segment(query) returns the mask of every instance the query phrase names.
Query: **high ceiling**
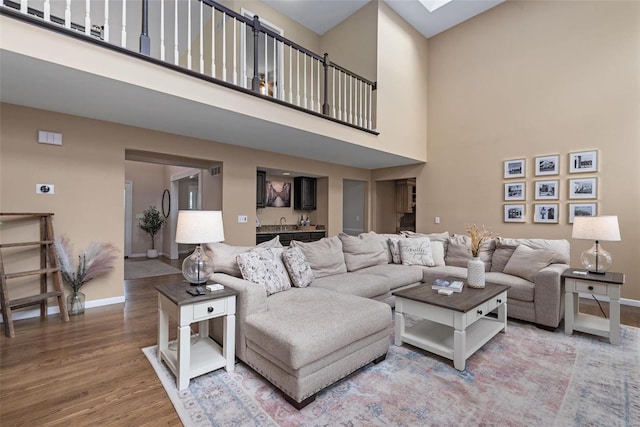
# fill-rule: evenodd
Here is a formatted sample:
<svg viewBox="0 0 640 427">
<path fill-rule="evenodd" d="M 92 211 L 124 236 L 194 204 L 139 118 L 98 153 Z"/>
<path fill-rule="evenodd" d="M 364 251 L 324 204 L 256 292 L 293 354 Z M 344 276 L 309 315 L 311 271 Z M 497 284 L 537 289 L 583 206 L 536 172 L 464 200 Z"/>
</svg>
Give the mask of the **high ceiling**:
<svg viewBox="0 0 640 427">
<path fill-rule="evenodd" d="M 431 37 L 479 14 L 503 2 L 505 0 L 452 0 L 448 2 L 441 0 L 384 0 L 391 8 L 427 38 Z M 265 3 L 320 35 L 325 33 L 372 0 L 261 0 Z M 435 9 L 431 6 L 440 6 Z"/>
</svg>

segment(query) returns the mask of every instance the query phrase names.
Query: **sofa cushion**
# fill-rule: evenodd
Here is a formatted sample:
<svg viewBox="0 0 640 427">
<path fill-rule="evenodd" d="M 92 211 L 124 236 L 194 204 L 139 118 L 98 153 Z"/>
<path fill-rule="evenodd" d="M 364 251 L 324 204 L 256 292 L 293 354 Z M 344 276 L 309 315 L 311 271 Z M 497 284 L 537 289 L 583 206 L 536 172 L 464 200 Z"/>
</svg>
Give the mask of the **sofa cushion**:
<svg viewBox="0 0 640 427">
<path fill-rule="evenodd" d="M 205 245 L 205 250 L 207 254 L 212 260 L 214 268 L 214 272 L 225 273 L 237 277 L 242 277 L 240 270 L 237 263 L 237 255 L 247 252 L 255 248 L 273 248 L 282 247 L 278 235 L 272 239 L 266 242 L 261 243 L 255 246 L 234 246 L 223 243 L 209 243 Z"/>
<path fill-rule="evenodd" d="M 357 274 L 371 274 L 385 277 L 391 290 L 411 284 L 417 283 L 422 281 L 423 273 L 423 267 L 417 266 L 407 266 L 395 264 L 384 264 L 365 268 L 354 273 Z"/>
<path fill-rule="evenodd" d="M 246 320 L 246 336 L 249 346 L 259 347 L 261 353 L 265 353 L 287 366 L 297 370 L 341 349 L 354 342 L 391 328 L 391 309 L 389 305 L 368 299 L 312 287 L 302 289 L 294 288 L 289 291 L 276 294 L 268 299 L 269 310 L 248 316 Z"/>
<path fill-rule="evenodd" d="M 314 242 L 306 242 L 292 241 L 291 246 L 300 248 L 311 268 L 315 279 L 335 274 L 346 273 L 347 269 L 342 248 L 342 241 L 336 236 L 328 238 L 323 238 Z"/>
<path fill-rule="evenodd" d="M 410 238 L 399 241 L 400 255 L 403 265 L 409 265 L 434 266 L 434 262 L 430 244 L 430 239 L 427 237 L 421 237 L 419 238 Z"/>
<path fill-rule="evenodd" d="M 504 245 L 498 240 L 496 244 L 496 248 L 493 254 L 491 266 L 491 272 L 503 272 L 504 268 L 511 257 L 517 246 Z"/>
<path fill-rule="evenodd" d="M 563 239 L 554 240 L 550 239 L 524 239 L 502 238 L 498 238 L 499 243 L 502 245 L 507 245 L 516 247 L 521 244 L 533 249 L 540 249 L 552 251 L 554 255 L 551 263 L 570 264 L 570 245 L 568 241 Z"/>
<path fill-rule="evenodd" d="M 342 244 L 342 250 L 344 254 L 344 260 L 347 267 L 347 271 L 355 271 L 367 267 L 375 265 L 388 263 L 388 245 L 382 246 L 379 238 L 370 234 L 361 234 L 360 237 L 351 236 L 344 233 L 339 233 L 338 236 Z"/>
<path fill-rule="evenodd" d="M 507 290 L 507 295 L 509 299 L 513 299 L 521 301 L 532 302 L 534 301 L 535 287 L 534 283 L 531 282 L 520 277 L 498 272 L 487 272 L 485 275 L 485 279 L 486 283 L 505 285 L 509 285 L 512 287 Z"/>
<path fill-rule="evenodd" d="M 386 277 L 370 274 L 353 272 L 355 273 L 346 273 L 333 275 L 315 279 L 310 286 L 320 288 L 336 291 L 341 293 L 355 295 L 366 298 L 375 298 L 388 293 L 390 289 L 389 285 L 389 281 Z"/>
<path fill-rule="evenodd" d="M 467 235 L 452 235 L 449 239 L 445 260 L 446 265 L 449 265 L 461 267 L 466 267 L 468 262 L 472 258 L 471 247 L 471 238 Z M 490 271 L 492 258 L 496 245 L 496 239 L 487 239 L 482 243 L 478 257 L 485 263 L 485 271 Z"/>
<path fill-rule="evenodd" d="M 423 269 L 423 277 L 422 281 L 426 283 L 433 283 L 434 280 L 439 278 L 441 279 L 452 278 L 466 280 L 467 276 L 467 269 L 463 267 L 451 266 L 445 266 L 426 268 Z"/>
<path fill-rule="evenodd" d="M 553 251 L 538 249 L 532 249 L 524 245 L 519 245 L 515 250 L 513 254 L 504 268 L 504 273 L 514 275 L 525 279 L 534 283 L 536 274 L 551 263 L 554 257 Z"/>
<path fill-rule="evenodd" d="M 434 241 L 432 239 L 430 243 L 432 255 L 434 263 L 434 266 L 445 266 L 445 256 L 444 243 L 441 241 Z"/>
<path fill-rule="evenodd" d="M 291 279 L 293 286 L 300 287 L 306 287 L 312 282 L 314 278 L 312 270 L 305 257 L 301 249 L 297 247 L 291 247 L 283 251 L 282 255 L 282 259 Z"/>
<path fill-rule="evenodd" d="M 237 256 L 237 263 L 244 279 L 263 287 L 267 291 L 267 295 L 271 295 L 275 293 L 287 290 L 291 288 L 291 283 L 281 258 L 283 248 L 258 248 L 247 252 L 242 253 Z"/>
<path fill-rule="evenodd" d="M 401 238 L 405 238 L 405 236 L 400 234 L 378 233 L 371 231 L 367 233 L 362 233 L 357 237 L 364 238 L 370 237 L 372 238 L 376 238 L 381 247 L 383 248 L 386 253 L 387 257 L 387 263 L 393 262 L 392 257 L 391 248 L 389 247 L 388 240 L 391 239 L 395 239 L 397 240 Z"/>
</svg>

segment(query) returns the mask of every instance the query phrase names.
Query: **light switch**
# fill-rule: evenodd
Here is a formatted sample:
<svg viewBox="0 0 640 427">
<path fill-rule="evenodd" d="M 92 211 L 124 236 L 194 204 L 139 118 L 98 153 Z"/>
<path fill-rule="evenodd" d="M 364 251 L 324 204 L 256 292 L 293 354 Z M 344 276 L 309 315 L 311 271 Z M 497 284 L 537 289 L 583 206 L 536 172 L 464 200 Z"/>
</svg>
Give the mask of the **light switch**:
<svg viewBox="0 0 640 427">
<path fill-rule="evenodd" d="M 440 224 L 440 217 L 438 216 L 437 215 L 434 219 L 434 223 L 436 224 Z"/>
<path fill-rule="evenodd" d="M 247 223 L 248 221 L 248 217 L 245 215 L 238 215 L 238 223 Z"/>
</svg>

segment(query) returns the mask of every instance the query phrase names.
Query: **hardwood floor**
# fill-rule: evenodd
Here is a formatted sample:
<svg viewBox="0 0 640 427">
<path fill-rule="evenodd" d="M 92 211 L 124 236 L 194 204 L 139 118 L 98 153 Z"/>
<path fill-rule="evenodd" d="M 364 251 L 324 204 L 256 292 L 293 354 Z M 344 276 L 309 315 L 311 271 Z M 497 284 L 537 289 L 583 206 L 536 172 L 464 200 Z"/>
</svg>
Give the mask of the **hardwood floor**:
<svg viewBox="0 0 640 427">
<path fill-rule="evenodd" d="M 168 276 L 129 280 L 124 283 L 126 303 L 89 309 L 83 315 L 71 318 L 69 323 L 61 323 L 57 314 L 46 320 L 28 319 L 15 322 L 16 335 L 14 339 L 0 337 L 0 426 L 27 425 L 31 426 L 54 425 L 121 425 L 125 426 L 140 425 L 181 425 L 180 421 L 158 378 L 140 348 L 156 345 L 157 325 L 157 303 L 155 285 L 161 283 L 172 283 L 183 278 L 180 274 Z M 621 321 L 625 324 L 640 327 L 640 307 L 622 306 Z M 600 310 L 595 302 L 581 299 L 581 310 L 598 315 Z M 164 261 L 179 268 L 180 261 Z M 608 308 L 605 302 L 604 309 L 608 314 Z"/>
</svg>

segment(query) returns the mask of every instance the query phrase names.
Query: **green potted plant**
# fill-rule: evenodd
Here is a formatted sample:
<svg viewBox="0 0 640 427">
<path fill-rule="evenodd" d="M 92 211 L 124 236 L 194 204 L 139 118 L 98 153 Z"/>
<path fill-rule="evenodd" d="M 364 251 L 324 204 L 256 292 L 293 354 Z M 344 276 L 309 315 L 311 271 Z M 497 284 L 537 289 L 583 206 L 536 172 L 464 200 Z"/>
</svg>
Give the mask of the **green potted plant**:
<svg viewBox="0 0 640 427">
<path fill-rule="evenodd" d="M 164 222 L 164 218 L 155 206 L 151 206 L 146 210 L 144 211 L 139 223 L 139 227 L 151 237 L 152 244 L 152 248 L 147 251 L 147 258 L 158 258 L 158 252 L 155 248 L 155 236 L 161 228 Z"/>
</svg>

